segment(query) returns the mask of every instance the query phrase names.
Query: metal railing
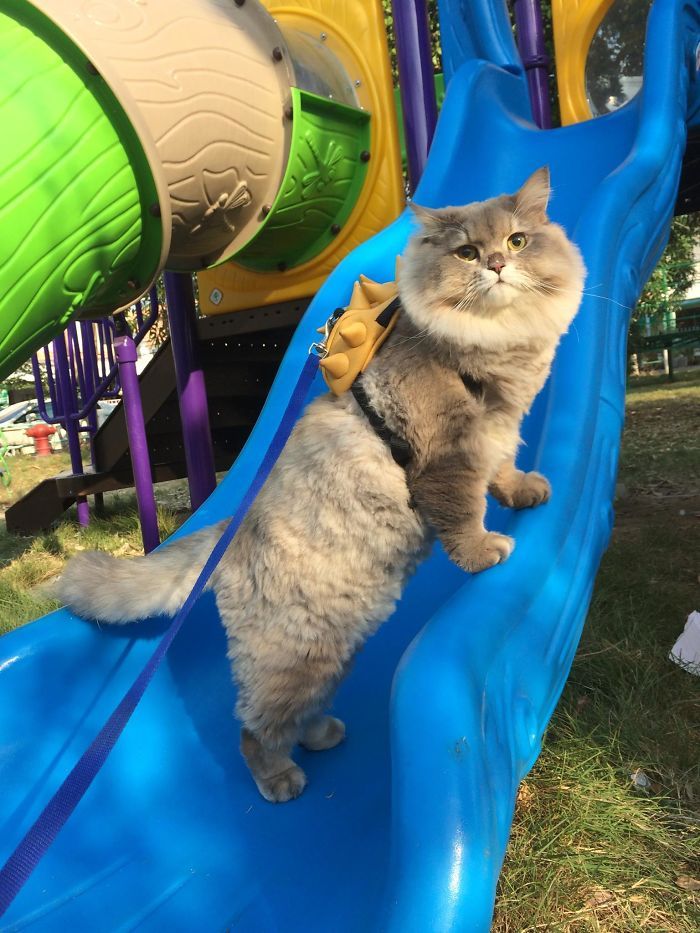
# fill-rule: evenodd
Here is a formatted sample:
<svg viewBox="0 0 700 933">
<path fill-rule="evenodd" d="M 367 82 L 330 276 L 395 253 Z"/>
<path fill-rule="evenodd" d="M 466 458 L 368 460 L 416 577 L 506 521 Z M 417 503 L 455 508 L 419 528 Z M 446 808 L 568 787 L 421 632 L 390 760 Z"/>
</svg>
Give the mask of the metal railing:
<svg viewBox="0 0 700 933">
<path fill-rule="evenodd" d="M 62 427 L 66 433 L 72 472 L 79 475 L 85 473 L 80 434 L 89 436 L 91 469 L 95 469 L 94 437 L 98 428 L 97 408 L 101 399 L 123 398 L 130 441 L 133 430 L 139 435 L 139 421 L 143 430 L 143 415 L 135 365 L 137 356 L 136 349 L 158 318 L 160 308 L 156 285 L 150 289 L 146 310 L 141 300 L 134 305 L 136 332 L 133 338 L 124 312 L 96 322 L 89 321 L 71 322 L 63 333 L 31 358 L 39 412 L 45 422 Z M 158 533 L 148 450 L 144 443 L 130 444 L 131 455 L 145 547 L 147 551 L 158 544 Z M 86 495 L 77 498 L 78 521 L 82 525 L 89 524 L 89 508 Z M 44 375 L 51 407 L 49 413 L 44 386 Z"/>
</svg>

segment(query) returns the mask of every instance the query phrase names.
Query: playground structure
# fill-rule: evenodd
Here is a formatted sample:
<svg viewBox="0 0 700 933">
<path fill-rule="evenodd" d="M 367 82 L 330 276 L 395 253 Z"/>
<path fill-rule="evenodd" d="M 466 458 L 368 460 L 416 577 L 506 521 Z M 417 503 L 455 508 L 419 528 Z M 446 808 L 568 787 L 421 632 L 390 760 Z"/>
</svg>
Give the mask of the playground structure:
<svg viewBox="0 0 700 933">
<path fill-rule="evenodd" d="M 35 359 L 37 391 L 41 400 L 42 370 L 48 376 L 49 398 L 55 416 L 41 415 L 50 422 L 68 423 L 72 471 L 45 480 L 6 511 L 8 530 L 26 534 L 47 529 L 70 506 L 78 502 L 78 519 L 84 524 L 90 521 L 87 498 L 135 485 L 142 507 L 142 527 L 152 545 L 158 529 L 151 491 L 152 483 L 188 476 L 187 450 L 198 452 L 200 468 L 189 474 L 192 503 L 202 502 L 216 483 L 214 473 L 228 469 L 243 445 L 259 413 L 291 335 L 308 304 L 305 298 L 241 312 L 198 319 L 191 333 L 197 373 L 207 386 L 192 386 L 192 377 L 187 381 L 195 400 L 183 413 L 179 404 L 172 334 L 175 326 L 187 321 L 184 315 L 174 318 L 172 301 L 167 304 L 171 336 L 154 354 L 136 381 L 123 385 L 119 374 L 128 366 L 133 373 L 135 362 L 124 360 L 124 343 L 129 341 L 128 333 L 121 333 L 118 362 L 111 344 L 119 335 L 109 319 L 96 323 L 98 339 L 81 341 L 82 354 L 65 354 L 63 367 L 58 360 L 62 350 L 44 348 Z M 95 397 L 105 384 L 100 399 L 121 396 L 123 400 L 105 422 L 98 425 L 92 414 Z M 136 448 L 130 443 L 127 427 L 127 407 L 144 421 L 146 444 Z M 143 325 L 136 327 L 135 344 L 147 336 L 152 321 L 166 314 L 155 290 L 151 290 L 157 314 L 143 313 Z M 93 327 L 92 323 L 75 321 L 57 341 L 79 341 L 74 331 Z M 85 465 L 78 440 L 79 434 L 90 434 L 89 462 Z M 65 393 L 71 407 L 67 416 L 61 406 L 59 387 L 62 381 L 68 387 Z M 102 374 L 96 387 L 81 370 Z M 194 434 L 202 424 L 206 434 Z M 189 357 L 184 362 L 191 373 Z"/>
<path fill-rule="evenodd" d="M 519 546 L 508 563 L 472 579 L 464 576 L 438 548 L 410 583 L 393 620 L 368 644 L 336 702 L 351 731 L 347 744 L 308 763 L 311 784 L 301 799 L 281 809 L 260 802 L 239 759 L 224 641 L 210 595 L 201 599 L 99 777 L 6 916 L 11 928 L 27 924 L 46 930 L 133 926 L 146 929 L 215 927 L 254 930 L 487 930 L 519 783 L 538 756 L 542 735 L 570 668 L 612 519 L 611 505 L 623 411 L 627 313 L 663 249 L 678 193 L 686 131 L 698 128 L 696 51 L 700 37 L 699 4 L 657 0 L 649 13 L 642 92 L 615 113 L 549 130 L 543 36 L 537 1 L 517 0 L 519 55 L 504 1 L 474 0 L 467 16 L 461 0 L 442 0 L 440 14 L 446 97 L 437 125 L 425 8 L 416 0 L 394 7 L 409 171 L 417 202 L 432 206 L 467 202 L 514 189 L 535 168 L 549 163 L 555 194 L 550 211 L 580 245 L 593 283 L 526 425 L 522 466 L 540 468 L 553 480 L 553 502 L 537 512 L 513 514 L 493 506 L 489 526 L 515 534 Z M 4 815 L 1 856 L 7 857 L 148 657 L 163 623 L 105 633 L 61 611 L 0 640 L 0 735 L 11 751 L 3 767 Z M 256 473 L 319 326 L 334 307 L 346 304 L 359 273 L 386 282 L 412 228 L 406 213 L 357 247 L 318 237 L 319 257 L 336 243 L 339 254 L 308 270 L 315 284 L 342 256 L 297 325 L 259 417 L 232 470 L 179 533 L 183 535 L 232 514 Z M 211 322 L 265 313 L 240 311 L 236 289 L 258 297 L 270 274 L 268 311 L 301 315 L 303 253 L 298 267 L 271 272 L 226 266 L 199 275 L 200 304 Z M 187 321 L 194 300 L 187 276 L 168 272 L 168 314 Z M 188 389 L 203 374 L 183 352 L 171 327 L 184 430 Z M 207 447 L 194 444 L 186 455 L 191 478 L 214 473 L 193 458 Z M 202 422 L 202 404 L 191 403 L 190 444 Z M 374 162 L 374 113 L 370 110 L 368 173 Z M 368 2 L 362 7 L 380 32 L 379 5 Z M 221 258 L 232 246 L 218 241 L 207 257 Z M 99 296 L 114 287 L 106 268 Z M 588 19 L 575 26 L 585 36 L 594 34 Z M 562 40 L 554 4 L 558 61 Z M 83 313 L 82 300 L 60 314 Z M 99 9 L 133 8 L 126 4 L 96 4 Z M 354 128 L 362 135 L 368 124 L 358 116 Z"/>
<path fill-rule="evenodd" d="M 669 281 L 669 273 L 677 272 L 683 275 L 695 275 L 695 265 L 681 263 L 664 271 L 661 278 L 661 296 L 654 321 L 642 315 L 631 325 L 628 343 L 628 354 L 637 354 L 637 367 L 644 355 L 648 356 L 662 351 L 662 364 L 670 380 L 674 379 L 675 365 L 674 356 L 687 354 L 686 361 L 692 365 L 696 362 L 700 363 L 700 299 L 697 295 L 698 283 L 694 280 L 684 300 L 679 300 Z"/>
<path fill-rule="evenodd" d="M 700 362 L 697 349 L 700 345 L 700 304 L 695 300 L 689 300 L 683 309 L 687 312 L 680 320 L 666 323 L 655 333 L 646 334 L 639 328 L 631 329 L 628 347 L 629 353 L 644 354 L 662 351 L 664 368 L 670 380 L 674 379 L 675 370 L 674 353 L 689 351 L 692 355 L 690 359 L 691 363 Z"/>
<path fill-rule="evenodd" d="M 11 259 L 3 265 L 3 318 L 13 323 L 0 338 L 0 378 L 71 319 L 109 313 L 138 299 L 164 269 L 196 271 L 235 256 L 238 266 L 259 272 L 300 267 L 305 289 L 330 269 L 324 258 L 339 256 L 334 241 L 339 235 L 344 245 L 341 255 L 395 216 L 401 207 L 395 125 L 391 119 L 390 75 L 379 7 L 362 3 L 351 16 L 340 14 L 342 3 L 323 2 L 324 16 L 318 16 L 314 0 L 301 0 L 268 13 L 257 0 L 233 4 L 227 0 L 191 0 L 175 15 L 165 0 L 144 4 L 109 2 L 85 4 L 77 0 L 9 0 L 3 13 L 2 33 L 12 68 L 7 68 L 4 120 L 18 129 L 4 157 L 3 174 L 9 183 L 3 202 L 13 229 L 5 247 Z M 43 254 L 44 285 L 32 292 L 28 272 Z M 46 109 L 28 105 L 38 98 L 51 107 L 49 126 Z M 279 298 L 292 297 L 287 281 Z M 264 294 L 270 296 L 270 280 L 264 279 Z M 10 310 L 19 304 L 25 309 L 19 316 Z"/>
<path fill-rule="evenodd" d="M 98 432 L 93 411 L 101 390 L 114 394 L 95 354 L 110 335 L 75 321 L 33 362 L 38 392 L 41 396 L 41 367 L 50 362 L 46 377 L 57 418 L 67 429 L 73 472 L 44 482 L 8 512 L 8 529 L 28 534 L 46 528 L 74 501 L 82 524 L 88 521 L 88 497 L 125 485 L 133 472 L 147 547 L 157 544 L 157 522 L 151 480 L 189 476 L 192 506 L 196 509 L 215 487 L 215 470 L 228 469 L 255 421 L 275 370 L 292 331 L 311 297 L 340 258 L 399 214 L 403 199 L 390 70 L 379 5 L 360 3 L 350 16 L 344 3 L 303 0 L 266 11 L 256 0 L 245 4 L 190 0 L 182 15 L 172 16 L 168 3 L 86 5 L 61 2 L 15 3 L 7 43 L 31 36 L 32 54 L 51 65 L 38 79 L 54 82 L 57 69 L 66 82 L 63 107 L 91 120 L 95 106 L 111 101 L 96 130 L 104 161 L 125 138 L 118 177 L 129 175 L 131 200 L 139 196 L 140 219 L 131 217 L 132 246 L 119 254 L 119 275 L 105 270 L 116 260 L 102 242 L 107 236 L 103 212 L 77 232 L 38 226 L 37 239 L 65 235 L 49 252 L 56 259 L 55 288 L 38 292 L 21 318 L 10 326 L 6 359 L 0 342 L 0 376 L 17 362 L 17 327 L 22 331 L 20 347 L 31 346 L 72 317 L 90 317 L 105 307 L 127 306 L 163 268 L 196 270 L 234 255 L 237 261 L 199 279 L 200 308 L 219 318 L 195 329 L 194 301 L 188 276 L 165 275 L 170 343 L 142 382 L 147 404 L 145 441 L 139 411 L 141 393 L 125 391 L 122 412 Z M 103 175 L 96 173 L 86 193 L 84 176 L 101 164 L 92 149 L 55 165 L 54 141 L 26 170 L 18 183 L 33 191 L 42 172 L 74 172 L 77 198 L 102 210 Z M 242 334 L 263 353 L 254 375 L 216 393 L 213 386 L 224 386 L 228 339 Z M 11 322 L 27 260 L 18 229 L 0 320 Z M 129 336 L 121 333 L 116 349 L 122 380 L 134 385 Z M 84 471 L 78 436 L 84 430 L 92 436 L 90 468 Z M 213 32 L 220 36 L 205 69 L 197 67 Z M 36 114 L 21 115 L 35 136 L 46 132 Z M 249 312 L 261 311 L 233 321 L 229 313 L 243 307 Z M 91 265 L 78 257 L 97 252 L 101 262 Z M 138 270 L 150 248 L 149 273 Z M 128 439 L 124 420 L 141 439 Z M 83 84 L 78 97 L 71 98 L 76 82 Z M 62 122 L 54 133 L 70 136 Z M 124 284 L 126 255 L 131 269 Z M 21 144 L 31 151 L 31 134 Z"/>
</svg>

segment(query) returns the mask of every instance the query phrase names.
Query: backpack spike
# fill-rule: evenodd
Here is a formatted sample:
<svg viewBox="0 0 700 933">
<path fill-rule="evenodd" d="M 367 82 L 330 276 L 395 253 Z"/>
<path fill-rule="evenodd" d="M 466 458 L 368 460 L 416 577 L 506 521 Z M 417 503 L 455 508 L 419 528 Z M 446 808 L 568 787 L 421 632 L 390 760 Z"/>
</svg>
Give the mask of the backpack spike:
<svg viewBox="0 0 700 933">
<path fill-rule="evenodd" d="M 323 371 L 335 379 L 341 379 L 348 371 L 350 366 L 350 362 L 346 354 L 341 352 L 337 352 L 321 360 L 319 364 Z"/>
<path fill-rule="evenodd" d="M 358 321 L 359 322 L 349 323 L 340 327 L 339 332 L 340 336 L 350 347 L 357 348 L 363 344 L 367 337 L 367 329 L 366 325 Z"/>
</svg>

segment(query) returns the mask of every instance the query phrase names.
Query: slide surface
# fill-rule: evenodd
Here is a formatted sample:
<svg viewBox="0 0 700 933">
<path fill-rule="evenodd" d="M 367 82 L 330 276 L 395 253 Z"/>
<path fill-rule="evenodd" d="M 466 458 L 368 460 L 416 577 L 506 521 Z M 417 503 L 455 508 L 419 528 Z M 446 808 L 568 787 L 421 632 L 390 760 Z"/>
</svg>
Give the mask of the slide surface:
<svg viewBox="0 0 700 933">
<path fill-rule="evenodd" d="M 573 327 L 562 343 L 551 378 L 526 422 L 522 466 L 541 469 L 552 480 L 553 501 L 541 509 L 517 514 L 493 506 L 488 525 L 514 534 L 518 546 L 508 563 L 473 578 L 463 574 L 438 548 L 411 581 L 396 614 L 364 648 L 334 707 L 349 727 L 346 744 L 322 754 L 298 752 L 310 784 L 298 801 L 277 807 L 261 800 L 240 758 L 225 644 L 211 595 L 197 605 L 102 772 L 0 925 L 3 930 L 62 931 L 168 930 L 305 931 L 487 931 L 519 783 L 538 755 L 543 732 L 568 674 L 613 516 L 611 505 L 623 416 L 627 314 L 666 243 L 688 125 L 697 118 L 696 49 L 700 35 L 699 3 L 657 0 L 650 16 L 643 92 L 621 111 L 585 124 L 542 133 L 532 125 L 525 84 L 503 22 L 505 4 L 478 0 L 472 7 L 497 24 L 502 40 L 479 50 L 457 20 L 459 2 L 444 0 L 443 37 L 463 63 L 454 71 L 417 202 L 429 205 L 464 203 L 514 190 L 538 165 L 550 164 L 555 195 L 550 212 L 579 243 L 589 271 L 586 298 Z M 151 654 L 163 619 L 117 630 L 93 627 L 63 610 L 0 639 L 0 860 L 4 861 Z M 227 478 L 181 533 L 230 515 L 261 459 L 321 321 L 347 298 L 359 272 L 387 281 L 412 229 L 407 215 L 347 257 L 324 285 L 299 328 L 254 434 Z"/>
</svg>

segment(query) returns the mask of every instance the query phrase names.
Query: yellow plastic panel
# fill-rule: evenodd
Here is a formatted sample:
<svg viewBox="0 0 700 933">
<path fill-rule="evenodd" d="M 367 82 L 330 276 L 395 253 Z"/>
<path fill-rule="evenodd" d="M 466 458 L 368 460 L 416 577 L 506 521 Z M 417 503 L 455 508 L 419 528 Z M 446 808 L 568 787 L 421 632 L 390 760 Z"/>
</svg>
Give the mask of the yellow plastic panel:
<svg viewBox="0 0 700 933">
<path fill-rule="evenodd" d="M 552 10 L 557 79 L 562 126 L 590 119 L 592 115 L 586 94 L 585 77 L 586 63 L 591 43 L 598 28 L 615 0 L 552 0 Z"/>
<path fill-rule="evenodd" d="M 232 262 L 198 273 L 201 312 L 205 314 L 218 314 L 313 295 L 340 260 L 359 244 L 383 228 L 397 217 L 404 205 L 402 171 L 391 74 L 381 2 L 376 0 L 288 0 L 284 3 L 264 0 L 265 5 L 283 29 L 290 27 L 317 37 L 325 36 L 324 41 L 341 62 L 351 79 L 361 106 L 371 113 L 370 159 L 367 178 L 355 208 L 335 240 L 313 260 L 285 272 L 267 273 L 251 272 Z"/>
</svg>

